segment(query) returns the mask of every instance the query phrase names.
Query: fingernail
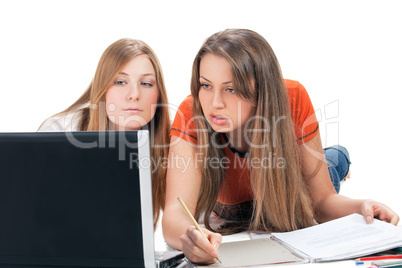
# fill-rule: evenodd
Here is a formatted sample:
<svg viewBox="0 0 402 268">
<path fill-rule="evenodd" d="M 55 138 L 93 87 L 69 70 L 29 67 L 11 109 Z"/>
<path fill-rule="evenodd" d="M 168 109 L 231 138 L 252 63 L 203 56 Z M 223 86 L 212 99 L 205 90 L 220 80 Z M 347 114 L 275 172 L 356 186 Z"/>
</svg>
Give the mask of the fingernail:
<svg viewBox="0 0 402 268">
<path fill-rule="evenodd" d="M 211 252 L 212 256 L 217 257 L 218 257 L 218 252 L 215 250 Z"/>
<path fill-rule="evenodd" d="M 210 253 L 215 257 L 219 257 L 218 251 L 216 250 L 215 250 Z M 219 247 L 219 243 L 218 242 L 214 242 L 213 245 L 214 248 L 217 249 Z"/>
<path fill-rule="evenodd" d="M 372 223 L 372 219 L 373 220 L 371 216 L 367 216 L 366 219 L 367 224 L 368 223 Z"/>
</svg>

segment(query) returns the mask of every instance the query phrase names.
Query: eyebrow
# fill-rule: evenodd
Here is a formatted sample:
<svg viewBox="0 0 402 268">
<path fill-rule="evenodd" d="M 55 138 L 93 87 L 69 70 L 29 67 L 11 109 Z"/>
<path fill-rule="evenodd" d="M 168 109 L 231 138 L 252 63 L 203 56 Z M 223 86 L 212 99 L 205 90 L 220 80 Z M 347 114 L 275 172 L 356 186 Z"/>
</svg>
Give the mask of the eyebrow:
<svg viewBox="0 0 402 268">
<path fill-rule="evenodd" d="M 211 81 L 202 76 L 199 77 L 205 80 L 210 83 L 211 83 Z M 226 81 L 228 82 L 224 82 L 221 84 L 229 84 L 233 82 L 231 81 Z"/>
<path fill-rule="evenodd" d="M 155 74 L 153 73 L 146 73 L 144 74 L 140 75 L 142 76 L 155 76 Z"/>
<path fill-rule="evenodd" d="M 142 77 L 149 76 L 155 76 L 155 74 L 153 73 L 144 73 L 146 74 L 141 74 Z M 126 73 L 124 72 L 119 72 L 119 76 L 120 75 L 130 76 Z"/>
</svg>

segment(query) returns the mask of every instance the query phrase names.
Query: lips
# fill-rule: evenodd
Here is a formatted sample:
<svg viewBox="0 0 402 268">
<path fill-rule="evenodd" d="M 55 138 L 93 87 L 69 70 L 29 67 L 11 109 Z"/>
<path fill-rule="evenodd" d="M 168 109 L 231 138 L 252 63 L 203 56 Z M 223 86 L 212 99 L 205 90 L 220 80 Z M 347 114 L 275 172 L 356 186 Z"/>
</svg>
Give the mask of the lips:
<svg viewBox="0 0 402 268">
<path fill-rule="evenodd" d="M 124 109 L 122 110 L 129 113 L 139 113 L 143 111 L 144 110 L 142 110 L 138 108 L 130 108 L 132 107 Z"/>
<path fill-rule="evenodd" d="M 218 125 L 224 125 L 228 120 L 228 118 L 224 116 L 218 114 L 214 114 L 214 113 L 210 115 L 210 120 L 213 124 Z"/>
</svg>

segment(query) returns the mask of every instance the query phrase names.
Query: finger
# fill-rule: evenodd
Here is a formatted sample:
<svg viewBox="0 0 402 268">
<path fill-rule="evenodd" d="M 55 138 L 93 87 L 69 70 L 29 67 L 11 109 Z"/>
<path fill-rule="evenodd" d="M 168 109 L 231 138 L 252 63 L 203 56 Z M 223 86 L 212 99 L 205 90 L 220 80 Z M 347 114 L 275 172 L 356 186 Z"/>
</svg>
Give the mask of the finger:
<svg viewBox="0 0 402 268">
<path fill-rule="evenodd" d="M 214 256 L 219 260 L 219 257 L 220 255 L 218 250 L 222 241 L 222 236 L 221 234 L 212 232 L 208 230 L 205 231 L 207 232 L 204 232 L 206 235 L 210 243 L 211 243 L 215 250 L 212 254 Z"/>
<path fill-rule="evenodd" d="M 390 223 L 394 225 L 397 225 L 399 221 L 399 217 L 394 211 L 387 207 L 385 207 L 380 213 L 380 217 L 379 219 Z"/>
<path fill-rule="evenodd" d="M 185 255 L 187 259 L 194 263 L 198 263 L 209 264 L 213 263 L 217 260 L 216 259 L 212 257 L 203 250 L 188 236 L 187 232 L 180 237 L 182 244 L 182 250 Z"/>
<path fill-rule="evenodd" d="M 399 220 L 400 220 L 398 215 L 395 213 L 394 213 L 391 219 L 390 223 L 396 226 L 399 222 Z"/>
<path fill-rule="evenodd" d="M 205 231 L 203 228 L 204 233 L 207 237 L 209 241 L 217 251 L 222 241 L 222 235 L 218 233 L 215 233 L 205 229 Z"/>
<path fill-rule="evenodd" d="M 220 234 L 214 233 L 210 235 L 209 234 L 208 238 L 211 244 L 215 244 L 219 246 L 217 246 L 218 248 L 221 243 L 222 241 L 222 236 Z"/>
<path fill-rule="evenodd" d="M 392 209 L 385 205 L 380 203 L 376 204 L 375 203 L 373 207 L 374 211 L 374 216 L 379 215 L 377 216 L 380 220 L 388 222 L 394 225 L 397 225 L 399 221 L 399 217 Z"/>
<path fill-rule="evenodd" d="M 188 230 L 188 234 L 189 236 L 197 246 L 201 248 L 204 252 L 215 258 L 218 257 L 218 253 L 215 247 L 211 243 L 208 239 L 213 236 L 212 233 L 207 230 L 202 230 L 207 233 L 205 238 L 201 233 L 201 232 L 194 228 L 195 229 Z"/>
<path fill-rule="evenodd" d="M 371 224 L 373 221 L 374 215 L 374 211 L 371 205 L 370 204 L 365 202 L 362 211 L 362 215 L 365 217 L 366 223 Z"/>
</svg>

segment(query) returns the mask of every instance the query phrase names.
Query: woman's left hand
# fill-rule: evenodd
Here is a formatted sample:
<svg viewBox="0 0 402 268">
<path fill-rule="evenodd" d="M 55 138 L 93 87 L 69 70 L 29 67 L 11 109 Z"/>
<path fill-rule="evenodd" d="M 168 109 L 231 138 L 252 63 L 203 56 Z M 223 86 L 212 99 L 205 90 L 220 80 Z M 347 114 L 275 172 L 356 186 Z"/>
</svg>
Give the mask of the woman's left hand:
<svg viewBox="0 0 402 268">
<path fill-rule="evenodd" d="M 388 222 L 394 225 L 397 225 L 399 221 L 399 216 L 392 210 L 387 206 L 379 202 L 372 200 L 365 200 L 362 204 L 361 208 L 361 212 L 365 218 L 367 223 L 372 223 L 374 218 L 376 218 L 382 221 Z"/>
</svg>

